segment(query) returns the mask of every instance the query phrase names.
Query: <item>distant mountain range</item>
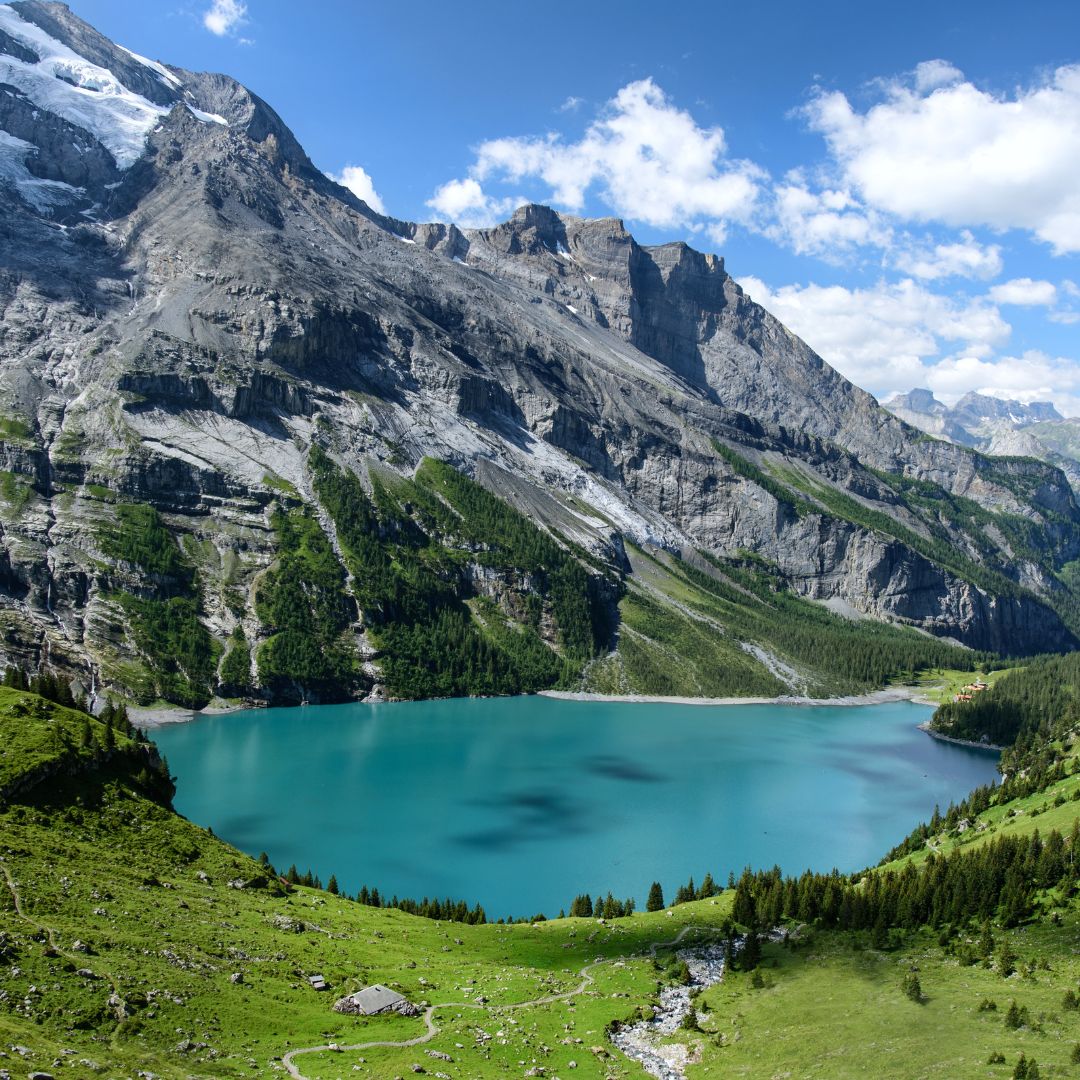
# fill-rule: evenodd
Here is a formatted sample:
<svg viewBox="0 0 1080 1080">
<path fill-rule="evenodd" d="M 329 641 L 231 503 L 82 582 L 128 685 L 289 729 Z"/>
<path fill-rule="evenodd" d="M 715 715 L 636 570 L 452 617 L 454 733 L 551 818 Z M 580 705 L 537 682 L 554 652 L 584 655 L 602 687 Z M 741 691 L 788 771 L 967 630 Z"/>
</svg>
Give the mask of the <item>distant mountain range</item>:
<svg viewBox="0 0 1080 1080">
<path fill-rule="evenodd" d="M 882 405 L 900 419 L 925 432 L 994 455 L 1035 457 L 1061 467 L 1076 488 L 1080 484 L 1080 418 L 1063 418 L 1050 401 L 1023 403 L 972 392 L 964 395 L 952 408 L 940 402 L 929 389 L 914 389 L 908 393 L 896 395 Z"/>
<path fill-rule="evenodd" d="M 378 213 L 320 172 L 272 108 L 236 81 L 148 60 L 114 44 L 60 4 L 27 0 L 0 7 L 0 626 L 6 659 L 62 668 L 94 689 L 200 705 L 215 695 L 280 702 L 504 692 L 558 685 L 650 693 L 828 693 L 961 655 L 933 637 L 1015 655 L 1075 646 L 1080 622 L 1074 565 L 1080 556 L 1080 507 L 1063 471 L 1030 457 L 994 457 L 919 433 L 850 383 L 738 286 L 719 257 L 677 243 L 641 246 L 618 219 L 584 220 L 531 204 L 489 230 L 400 221 Z"/>
</svg>

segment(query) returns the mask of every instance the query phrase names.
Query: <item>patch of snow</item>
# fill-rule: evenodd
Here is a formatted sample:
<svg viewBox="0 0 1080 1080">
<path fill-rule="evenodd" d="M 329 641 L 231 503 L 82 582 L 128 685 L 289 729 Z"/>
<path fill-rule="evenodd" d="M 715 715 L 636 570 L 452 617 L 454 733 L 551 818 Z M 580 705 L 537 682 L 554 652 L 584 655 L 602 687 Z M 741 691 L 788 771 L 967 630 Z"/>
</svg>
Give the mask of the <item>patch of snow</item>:
<svg viewBox="0 0 1080 1080">
<path fill-rule="evenodd" d="M 58 206 L 69 203 L 83 193 L 83 189 L 77 188 L 63 182 L 38 178 L 29 172 L 25 164 L 26 157 L 39 149 L 33 145 L 0 129 L 0 182 L 13 188 L 20 198 L 41 213 L 48 213 Z"/>
<path fill-rule="evenodd" d="M 155 104 L 129 90 L 107 69 L 91 63 L 33 24 L 21 19 L 10 5 L 0 4 L 0 28 L 38 54 L 41 60 L 36 64 L 30 64 L 5 54 L 0 55 L 0 81 L 15 86 L 40 108 L 57 115 L 92 134 L 105 146 L 121 169 L 129 168 L 142 155 L 147 134 L 170 109 Z"/>
<path fill-rule="evenodd" d="M 578 310 L 572 305 L 567 302 L 565 305 L 569 311 L 576 315 L 579 314 Z"/>
<path fill-rule="evenodd" d="M 464 266 L 469 267 L 469 265 L 466 261 L 455 255 L 452 259 L 452 261 L 460 265 Z"/>
<path fill-rule="evenodd" d="M 557 246 L 555 254 L 563 258 L 572 263 L 576 261 L 565 246 L 560 242 Z"/>
<path fill-rule="evenodd" d="M 189 112 L 199 120 L 205 123 L 212 123 L 228 127 L 228 123 L 223 116 L 202 111 L 185 102 L 185 105 Z"/>
<path fill-rule="evenodd" d="M 137 61 L 156 73 L 161 80 L 172 88 L 179 89 L 183 85 L 182 81 L 164 66 L 120 45 L 119 48 Z"/>
<path fill-rule="evenodd" d="M 415 245 L 416 241 L 412 239 L 401 236 L 397 234 L 390 234 L 395 236 L 399 241 L 405 244 L 411 245 Z"/>
</svg>

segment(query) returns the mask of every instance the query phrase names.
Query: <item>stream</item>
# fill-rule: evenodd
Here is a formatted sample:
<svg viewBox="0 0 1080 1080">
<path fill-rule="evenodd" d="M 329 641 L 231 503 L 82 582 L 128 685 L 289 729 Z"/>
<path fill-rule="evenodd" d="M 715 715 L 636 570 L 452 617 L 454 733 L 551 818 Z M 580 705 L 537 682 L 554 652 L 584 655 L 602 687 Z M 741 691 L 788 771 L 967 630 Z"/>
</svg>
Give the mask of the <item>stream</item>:
<svg viewBox="0 0 1080 1080">
<path fill-rule="evenodd" d="M 724 973 L 725 944 L 721 943 L 678 950 L 675 957 L 687 964 L 690 975 L 690 984 L 663 988 L 652 1018 L 622 1027 L 611 1035 L 612 1044 L 629 1058 L 641 1064 L 647 1073 L 658 1080 L 685 1080 L 685 1068 L 691 1061 L 691 1047 L 681 1043 L 661 1045 L 660 1040 L 675 1033 L 691 1008 L 693 992 L 720 983 Z M 734 946 L 736 953 L 742 944 L 742 939 L 736 939 Z"/>
</svg>

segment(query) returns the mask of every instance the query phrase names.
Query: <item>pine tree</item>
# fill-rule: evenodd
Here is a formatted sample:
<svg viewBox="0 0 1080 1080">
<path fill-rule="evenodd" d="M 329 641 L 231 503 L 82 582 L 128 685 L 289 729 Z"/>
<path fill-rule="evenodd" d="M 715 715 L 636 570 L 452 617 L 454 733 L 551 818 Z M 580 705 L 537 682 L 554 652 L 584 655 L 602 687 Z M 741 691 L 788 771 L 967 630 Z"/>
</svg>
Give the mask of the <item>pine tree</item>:
<svg viewBox="0 0 1080 1080">
<path fill-rule="evenodd" d="M 915 971 L 911 970 L 904 975 L 901 986 L 904 993 L 909 999 L 917 1003 L 922 1001 L 922 994 L 921 985 L 918 975 Z"/>
<path fill-rule="evenodd" d="M 1022 1026 L 1022 1014 L 1014 999 L 1010 1004 L 1004 1020 L 1004 1024 L 1007 1029 L 1016 1030 Z"/>
<path fill-rule="evenodd" d="M 335 875 L 331 874 L 326 886 L 326 891 L 332 895 L 339 895 L 339 886 Z"/>
<path fill-rule="evenodd" d="M 996 965 L 998 973 L 1004 978 L 1010 977 L 1016 970 L 1016 966 L 1017 955 L 1012 947 L 1011 943 L 1006 939 L 1002 944 L 998 951 Z"/>
<path fill-rule="evenodd" d="M 586 918 L 592 916 L 594 912 L 592 899 L 588 893 L 576 896 L 573 900 L 570 907 L 570 917 L 581 917 Z"/>
<path fill-rule="evenodd" d="M 750 971 L 756 968 L 761 959 L 762 953 L 760 939 L 756 933 L 752 932 L 747 936 L 742 950 L 739 955 L 739 964 L 742 970 Z"/>
<path fill-rule="evenodd" d="M 661 885 L 658 881 L 654 881 L 650 887 L 646 904 L 646 911 L 651 912 L 655 912 L 664 909 L 664 899 Z"/>
</svg>

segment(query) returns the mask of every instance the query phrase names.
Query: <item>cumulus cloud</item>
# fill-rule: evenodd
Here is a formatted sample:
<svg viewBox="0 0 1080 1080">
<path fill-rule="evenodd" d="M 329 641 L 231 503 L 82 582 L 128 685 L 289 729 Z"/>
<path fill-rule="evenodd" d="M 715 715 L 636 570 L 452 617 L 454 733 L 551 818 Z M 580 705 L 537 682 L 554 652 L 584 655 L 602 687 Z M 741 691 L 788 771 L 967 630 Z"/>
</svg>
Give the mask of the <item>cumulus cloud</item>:
<svg viewBox="0 0 1080 1080">
<path fill-rule="evenodd" d="M 956 227 L 982 226 L 1028 230 L 1059 254 L 1080 251 L 1080 112 L 1080 65 L 1060 67 L 1040 83 L 1002 96 L 978 88 L 943 60 L 921 64 L 909 78 L 885 83 L 884 98 L 861 113 L 842 92 L 821 92 L 805 109 L 811 128 L 823 134 L 841 179 L 866 205 L 910 221 L 939 222 Z"/>
<path fill-rule="evenodd" d="M 934 280 L 956 276 L 986 279 L 996 276 L 1003 270 L 1000 245 L 983 245 L 966 229 L 957 242 L 917 246 L 901 251 L 896 258 L 896 266 L 903 271 L 923 280 Z"/>
<path fill-rule="evenodd" d="M 920 62 L 913 71 L 913 78 L 915 89 L 920 93 L 927 93 L 944 86 L 963 80 L 963 72 L 947 61 L 939 59 Z"/>
<path fill-rule="evenodd" d="M 997 303 L 1021 306 L 1052 306 L 1057 298 L 1057 288 L 1053 283 L 1043 280 L 1034 280 L 1029 277 L 1021 277 L 1002 283 L 991 288 L 989 292 L 990 298 Z"/>
<path fill-rule="evenodd" d="M 886 246 L 891 242 L 892 230 L 875 212 L 869 211 L 854 198 L 849 190 L 828 188 L 813 191 L 801 170 L 795 170 L 774 187 L 770 221 L 763 230 L 767 236 L 790 247 L 798 254 L 820 255 L 830 260 L 857 247 L 868 245 Z"/>
<path fill-rule="evenodd" d="M 1080 369 L 1075 360 L 1051 356 L 1039 350 L 1029 350 L 1018 356 L 1004 356 L 992 359 L 963 355 L 945 358 L 928 369 L 925 383 L 942 400 L 950 403 L 971 390 L 991 396 L 1025 402 L 1052 400 L 1064 415 L 1080 414 Z"/>
<path fill-rule="evenodd" d="M 492 206 L 493 197 L 483 190 L 483 184 L 540 181 L 547 189 L 544 197 L 574 212 L 583 209 L 587 192 L 594 192 L 615 214 L 660 228 L 694 228 L 748 219 L 755 208 L 766 173 L 751 162 L 728 159 L 723 129 L 700 127 L 689 113 L 677 107 L 655 82 L 648 78 L 622 87 L 577 142 L 567 142 L 559 134 L 491 139 L 479 145 L 468 178 L 452 180 L 439 189 L 428 205 L 447 215 L 451 204 L 465 202 L 468 208 Z"/>
<path fill-rule="evenodd" d="M 437 188 L 432 198 L 427 203 L 440 220 L 452 221 L 465 228 L 484 228 L 506 219 L 520 203 L 528 200 L 509 197 L 500 199 L 489 196 L 476 179 L 467 178 L 458 180 L 452 180 Z"/>
<path fill-rule="evenodd" d="M 346 165 L 338 176 L 331 174 L 331 178 L 348 189 L 372 209 L 381 214 L 386 213 L 383 201 L 377 192 L 372 179 L 365 169 L 359 166 Z"/>
<path fill-rule="evenodd" d="M 203 24 L 207 30 L 218 36 L 232 35 L 246 20 L 247 6 L 240 0 L 213 0 L 212 6 L 203 14 Z"/>
<path fill-rule="evenodd" d="M 981 299 L 957 299 L 934 293 L 909 278 L 896 283 L 880 282 L 871 288 L 851 289 L 843 286 L 791 285 L 772 290 L 762 280 L 750 277 L 738 282 L 753 298 L 767 308 L 850 380 L 881 397 L 927 384 L 928 372 L 947 346 L 974 357 L 988 357 L 1009 338 L 1011 327 L 1002 318 L 996 307 Z"/>
</svg>

